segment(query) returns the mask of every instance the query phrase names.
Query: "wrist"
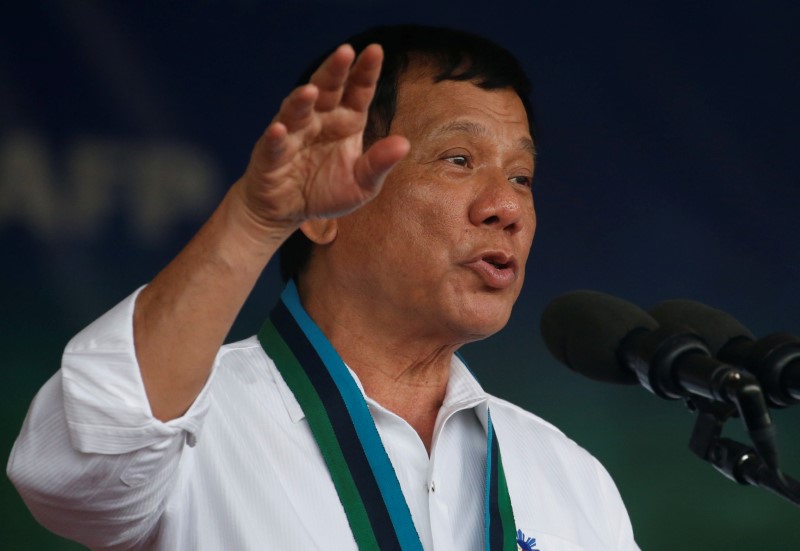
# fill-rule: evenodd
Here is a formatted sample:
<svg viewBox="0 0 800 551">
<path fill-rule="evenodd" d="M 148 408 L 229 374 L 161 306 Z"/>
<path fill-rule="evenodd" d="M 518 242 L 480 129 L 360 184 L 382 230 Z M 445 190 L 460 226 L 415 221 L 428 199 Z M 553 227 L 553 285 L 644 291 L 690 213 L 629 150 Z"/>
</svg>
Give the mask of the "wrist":
<svg viewBox="0 0 800 551">
<path fill-rule="evenodd" d="M 273 219 L 264 213 L 256 210 L 248 199 L 244 190 L 245 185 L 241 179 L 229 189 L 220 206 L 223 223 L 241 239 L 244 246 L 252 247 L 256 250 L 262 249 L 271 255 L 301 225 L 302 221 Z"/>
</svg>

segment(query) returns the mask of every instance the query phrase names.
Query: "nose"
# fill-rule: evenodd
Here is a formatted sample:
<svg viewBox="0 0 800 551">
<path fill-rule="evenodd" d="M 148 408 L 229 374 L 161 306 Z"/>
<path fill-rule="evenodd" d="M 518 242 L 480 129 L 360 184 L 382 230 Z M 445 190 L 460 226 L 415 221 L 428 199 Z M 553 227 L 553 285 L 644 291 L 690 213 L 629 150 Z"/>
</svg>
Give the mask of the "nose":
<svg viewBox="0 0 800 551">
<path fill-rule="evenodd" d="M 470 208 L 470 221 L 477 226 L 488 226 L 505 231 L 512 235 L 517 233 L 523 228 L 526 218 L 526 212 L 533 212 L 532 199 L 529 191 L 509 181 L 501 171 L 494 171 L 484 178 Z"/>
</svg>

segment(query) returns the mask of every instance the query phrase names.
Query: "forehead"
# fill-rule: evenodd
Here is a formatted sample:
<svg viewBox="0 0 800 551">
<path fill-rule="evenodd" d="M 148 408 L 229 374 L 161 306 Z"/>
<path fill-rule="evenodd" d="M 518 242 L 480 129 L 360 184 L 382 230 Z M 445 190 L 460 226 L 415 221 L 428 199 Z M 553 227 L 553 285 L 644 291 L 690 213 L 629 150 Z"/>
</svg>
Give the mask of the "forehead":
<svg viewBox="0 0 800 551">
<path fill-rule="evenodd" d="M 402 134 L 412 141 L 446 134 L 461 133 L 482 137 L 503 135 L 517 142 L 526 143 L 526 148 L 534 152 L 527 113 L 521 99 L 512 88 L 486 90 L 469 81 L 444 80 L 436 82 L 434 69 L 423 66 L 413 66 L 398 80 L 396 108 L 390 131 Z"/>
</svg>

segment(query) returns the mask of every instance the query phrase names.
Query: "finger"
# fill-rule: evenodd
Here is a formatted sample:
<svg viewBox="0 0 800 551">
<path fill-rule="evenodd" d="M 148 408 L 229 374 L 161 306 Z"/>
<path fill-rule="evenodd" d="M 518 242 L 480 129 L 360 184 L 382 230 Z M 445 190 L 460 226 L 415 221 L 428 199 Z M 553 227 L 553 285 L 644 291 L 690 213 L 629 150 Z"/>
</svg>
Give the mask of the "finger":
<svg viewBox="0 0 800 551">
<path fill-rule="evenodd" d="M 285 151 L 287 144 L 288 129 L 283 123 L 275 121 L 269 125 L 263 134 L 261 140 L 262 144 L 261 151 L 266 160 L 271 161 L 277 161 Z"/>
<path fill-rule="evenodd" d="M 354 173 L 356 180 L 361 188 L 369 191 L 379 189 L 386 177 L 395 165 L 409 153 L 410 145 L 407 139 L 401 136 L 394 135 L 382 139 L 374 143 L 356 162 L 354 168 Z"/>
<path fill-rule="evenodd" d="M 267 128 L 256 143 L 251 154 L 250 164 L 248 166 L 248 170 L 253 169 L 258 175 L 264 175 L 274 170 L 282 165 L 287 153 L 291 146 L 286 127 L 281 122 L 274 121 Z"/>
<path fill-rule="evenodd" d="M 359 112 L 366 112 L 372 100 L 379 77 L 383 60 L 383 51 L 380 45 L 372 44 L 362 51 L 351 69 L 341 102 L 342 105 Z"/>
<path fill-rule="evenodd" d="M 319 88 L 320 93 L 315 106 L 317 111 L 328 111 L 338 106 L 348 77 L 349 71 L 355 57 L 355 53 L 351 45 L 345 44 L 338 47 L 311 76 L 310 82 Z"/>
<path fill-rule="evenodd" d="M 310 84 L 299 87 L 292 91 L 283 101 L 275 120 L 284 124 L 289 132 L 293 132 L 307 125 L 311 118 L 313 113 L 315 102 L 319 95 L 319 91 L 316 86 Z"/>
</svg>

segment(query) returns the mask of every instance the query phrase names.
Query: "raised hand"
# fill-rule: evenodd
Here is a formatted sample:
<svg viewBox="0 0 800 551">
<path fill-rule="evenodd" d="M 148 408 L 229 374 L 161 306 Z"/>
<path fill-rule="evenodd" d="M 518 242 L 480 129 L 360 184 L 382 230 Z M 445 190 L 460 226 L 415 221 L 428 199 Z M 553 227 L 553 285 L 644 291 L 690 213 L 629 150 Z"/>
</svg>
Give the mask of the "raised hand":
<svg viewBox="0 0 800 551">
<path fill-rule="evenodd" d="M 153 415 L 165 421 L 180 416 L 191 405 L 207 380 L 214 359 L 235 318 L 269 259 L 274 255 L 281 243 L 307 219 L 338 216 L 357 208 L 377 194 L 388 171 L 409 151 L 409 141 L 397 135 L 379 140 L 364 153 L 362 137 L 383 58 L 381 46 L 368 46 L 356 60 L 353 49 L 345 44 L 328 57 L 310 79 L 310 83 L 294 90 L 283 102 L 279 112 L 255 145 L 248 168 L 194 238 L 139 295 L 133 316 L 136 354 Z"/>
<path fill-rule="evenodd" d="M 399 136 L 390 136 L 376 142 L 364 153 L 362 139 L 370 103 L 374 94 L 383 58 L 382 49 L 377 45 L 368 46 L 356 59 L 352 47 L 344 44 L 331 54 L 313 74 L 308 84 L 296 88 L 283 102 L 279 112 L 255 145 L 247 170 L 236 186 L 246 210 L 257 224 L 267 228 L 293 228 L 310 218 L 335 217 L 356 209 L 378 193 L 387 173 L 409 150 L 408 140 Z"/>
</svg>

